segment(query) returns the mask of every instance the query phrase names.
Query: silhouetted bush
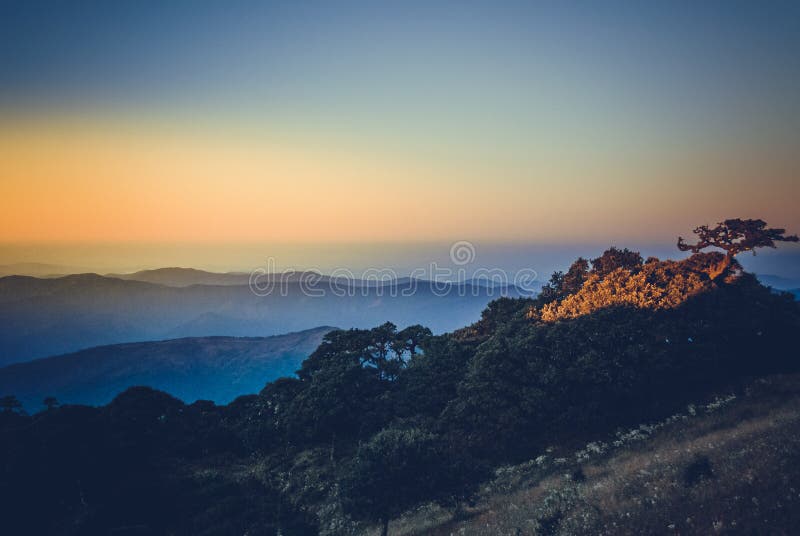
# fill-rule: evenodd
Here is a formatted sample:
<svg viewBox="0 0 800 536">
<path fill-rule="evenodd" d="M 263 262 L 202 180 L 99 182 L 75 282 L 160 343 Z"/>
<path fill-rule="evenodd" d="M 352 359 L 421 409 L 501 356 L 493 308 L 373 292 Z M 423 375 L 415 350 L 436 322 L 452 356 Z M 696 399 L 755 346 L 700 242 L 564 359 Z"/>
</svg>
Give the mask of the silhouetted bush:
<svg viewBox="0 0 800 536">
<path fill-rule="evenodd" d="M 713 478 L 714 473 L 713 472 L 710 460 L 707 456 L 698 456 L 684 469 L 684 482 L 687 487 L 693 486 L 701 480 Z"/>
</svg>

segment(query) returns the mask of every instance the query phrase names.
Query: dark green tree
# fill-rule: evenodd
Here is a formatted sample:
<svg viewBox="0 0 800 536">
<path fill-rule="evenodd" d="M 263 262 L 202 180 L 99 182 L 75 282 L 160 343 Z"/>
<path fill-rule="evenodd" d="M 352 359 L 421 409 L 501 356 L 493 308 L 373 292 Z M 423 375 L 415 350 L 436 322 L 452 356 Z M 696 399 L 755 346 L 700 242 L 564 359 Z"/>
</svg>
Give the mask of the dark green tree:
<svg viewBox="0 0 800 536">
<path fill-rule="evenodd" d="M 20 401 L 15 396 L 11 395 L 7 395 L 0 398 L 0 408 L 3 412 L 8 413 L 22 413 L 22 405 Z"/>
<path fill-rule="evenodd" d="M 545 304 L 560 299 L 563 285 L 564 275 L 564 271 L 555 271 L 551 276 L 548 282 L 544 284 L 538 297 L 541 304 Z"/>
<path fill-rule="evenodd" d="M 416 428 L 404 429 L 391 428 L 379 432 L 360 448 L 353 462 L 348 467 L 340 481 L 340 491 L 345 512 L 355 519 L 380 524 L 382 536 L 387 536 L 390 519 L 434 496 L 436 474 L 441 462 L 434 435 Z"/>
<path fill-rule="evenodd" d="M 402 371 L 419 355 L 423 343 L 432 333 L 422 326 L 411 326 L 398 332 L 394 324 L 387 322 L 373 329 L 363 330 L 334 331 L 326 335 L 321 345 L 303 363 L 298 375 L 300 382 L 290 403 L 285 405 L 289 411 L 284 415 L 289 427 L 289 435 L 296 441 L 310 441 L 329 442 L 332 459 L 337 436 L 357 439 L 367 437 L 382 427 L 391 418 L 392 402 L 390 394 L 397 391 L 397 381 Z"/>
<path fill-rule="evenodd" d="M 449 336 L 430 337 L 424 345 L 422 354 L 416 356 L 402 373 L 399 379 L 399 389 L 396 395 L 396 412 L 403 417 L 423 416 L 430 418 L 437 417 L 449 401 L 456 397 L 458 385 L 462 380 L 467 370 L 467 364 L 473 352 L 470 346 Z"/>
<path fill-rule="evenodd" d="M 588 275 L 590 266 L 588 261 L 580 256 L 576 261 L 574 261 L 566 273 L 560 271 L 554 272 L 549 281 L 542 289 L 538 301 L 540 305 L 559 300 L 580 290 Z"/>
<path fill-rule="evenodd" d="M 302 444 L 307 442 L 328 443 L 333 458 L 337 438 L 359 438 L 378 429 L 383 420 L 383 402 L 381 396 L 387 389 L 386 382 L 380 378 L 380 373 L 376 368 L 363 366 L 358 355 L 345 351 L 340 354 L 331 354 L 326 361 L 316 360 L 313 372 L 301 369 L 301 388 L 288 407 L 285 417 L 290 437 L 294 443 Z"/>
<path fill-rule="evenodd" d="M 56 398 L 52 396 L 49 396 L 44 398 L 43 403 L 45 406 L 47 410 L 52 410 L 59 406 L 59 403 Z"/>
<path fill-rule="evenodd" d="M 420 325 L 412 325 L 396 333 L 392 345 L 392 349 L 399 358 L 406 364 L 422 351 L 422 347 L 425 341 L 432 336 L 430 329 Z"/>
<path fill-rule="evenodd" d="M 620 268 L 631 271 L 637 271 L 643 264 L 643 259 L 640 253 L 626 248 L 622 249 L 611 247 L 604 252 L 601 256 L 596 258 L 591 261 L 591 273 L 602 277 Z"/>
</svg>

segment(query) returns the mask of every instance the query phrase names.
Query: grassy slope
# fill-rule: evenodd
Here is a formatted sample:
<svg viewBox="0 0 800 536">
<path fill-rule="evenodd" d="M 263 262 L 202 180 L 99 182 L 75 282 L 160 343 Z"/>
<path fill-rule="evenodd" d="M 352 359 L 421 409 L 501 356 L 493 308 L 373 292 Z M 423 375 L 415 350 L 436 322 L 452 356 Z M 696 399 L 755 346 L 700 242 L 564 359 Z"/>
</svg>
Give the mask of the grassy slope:
<svg viewBox="0 0 800 536">
<path fill-rule="evenodd" d="M 422 508 L 393 522 L 389 534 L 480 535 L 575 534 L 791 534 L 800 527 L 800 375 L 773 377 L 756 382 L 737 398 L 695 407 L 654 426 L 603 439 L 577 452 L 553 450 L 528 463 L 499 470 L 494 481 L 484 488 L 480 499 L 461 521 L 453 521 L 449 513 L 433 507 Z"/>
</svg>

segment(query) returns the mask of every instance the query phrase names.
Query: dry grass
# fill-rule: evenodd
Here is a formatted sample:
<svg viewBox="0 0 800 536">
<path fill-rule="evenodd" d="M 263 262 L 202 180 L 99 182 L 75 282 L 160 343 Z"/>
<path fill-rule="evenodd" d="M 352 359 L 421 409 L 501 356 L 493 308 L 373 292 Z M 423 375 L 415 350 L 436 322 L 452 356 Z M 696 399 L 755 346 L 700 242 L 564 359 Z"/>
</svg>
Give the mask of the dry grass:
<svg viewBox="0 0 800 536">
<path fill-rule="evenodd" d="M 498 471 L 497 478 L 485 488 L 481 499 L 464 520 L 452 521 L 448 512 L 434 507 L 425 507 L 391 523 L 391 535 L 478 535 L 482 536 L 554 534 L 794 534 L 800 531 L 800 376 L 782 376 L 756 382 L 745 396 L 722 403 L 693 407 L 685 414 L 617 436 L 617 441 L 599 442 L 570 456 L 553 452 L 544 454 L 544 458 Z M 564 456 L 556 464 L 556 454 Z"/>
</svg>

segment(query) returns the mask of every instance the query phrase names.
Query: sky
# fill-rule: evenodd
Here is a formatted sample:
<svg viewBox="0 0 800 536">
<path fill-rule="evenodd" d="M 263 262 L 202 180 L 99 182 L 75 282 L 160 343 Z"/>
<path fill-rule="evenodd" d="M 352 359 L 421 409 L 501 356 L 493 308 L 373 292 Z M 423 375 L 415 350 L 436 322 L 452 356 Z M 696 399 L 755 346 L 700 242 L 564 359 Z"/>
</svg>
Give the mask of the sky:
<svg viewBox="0 0 800 536">
<path fill-rule="evenodd" d="M 396 264 L 414 244 L 445 244 L 461 239 L 488 245 L 550 245 L 563 249 L 588 244 L 669 245 L 694 227 L 732 217 L 757 217 L 796 233 L 800 229 L 800 6 L 797 2 L 461 2 L 32 1 L 5 0 L 0 13 L 0 263 L 40 261 L 114 268 L 171 264 L 237 267 L 282 250 L 288 263 L 315 264 L 315 255 L 334 247 L 337 258 L 368 257 Z"/>
</svg>

